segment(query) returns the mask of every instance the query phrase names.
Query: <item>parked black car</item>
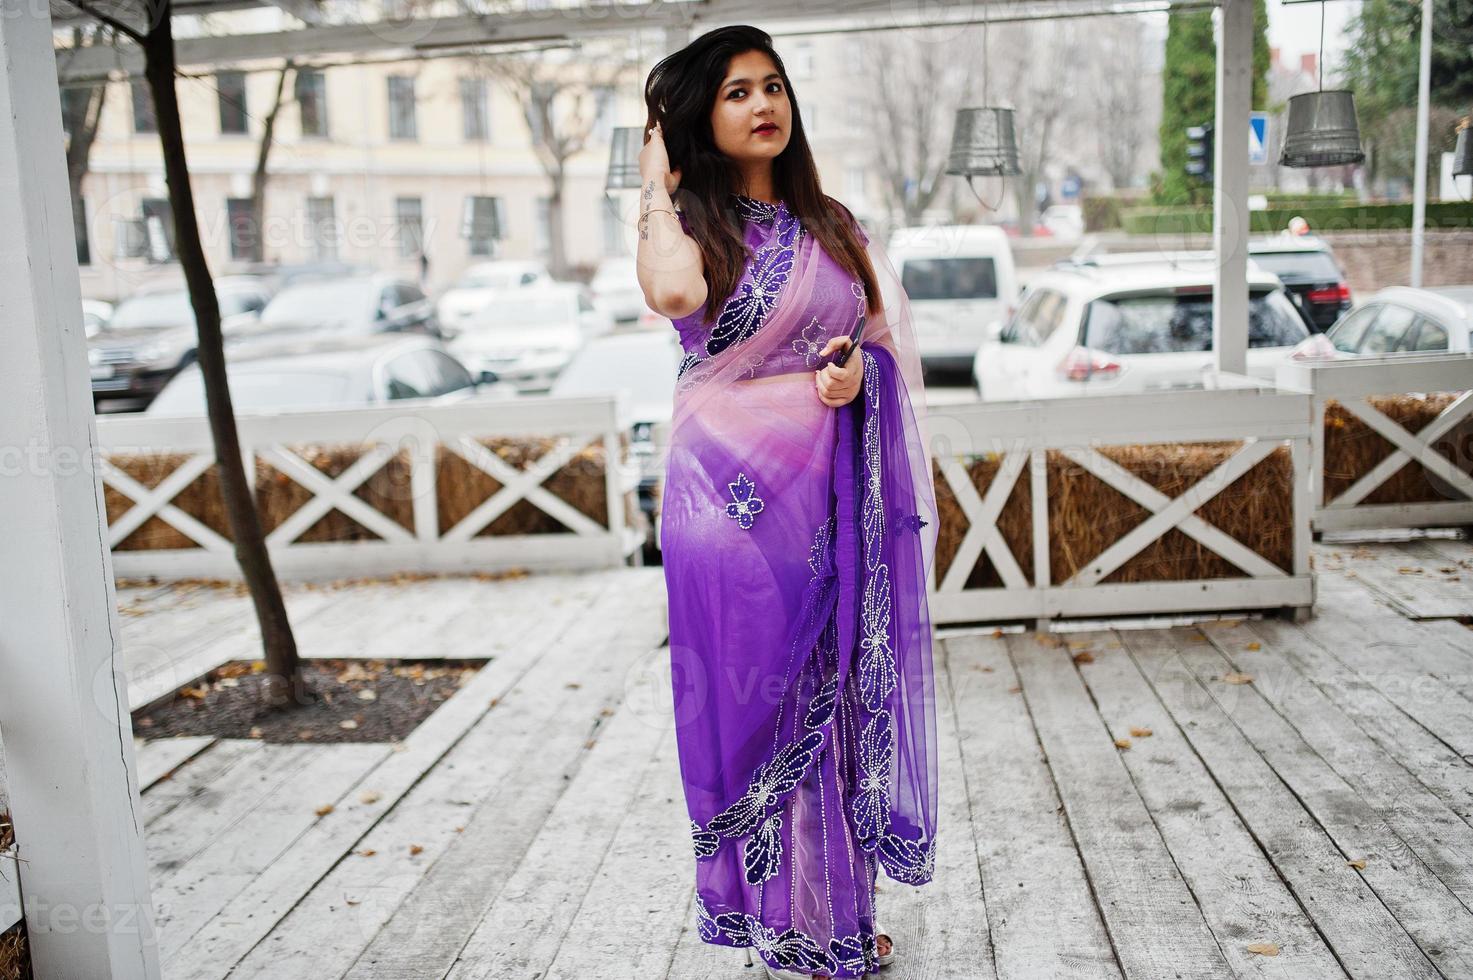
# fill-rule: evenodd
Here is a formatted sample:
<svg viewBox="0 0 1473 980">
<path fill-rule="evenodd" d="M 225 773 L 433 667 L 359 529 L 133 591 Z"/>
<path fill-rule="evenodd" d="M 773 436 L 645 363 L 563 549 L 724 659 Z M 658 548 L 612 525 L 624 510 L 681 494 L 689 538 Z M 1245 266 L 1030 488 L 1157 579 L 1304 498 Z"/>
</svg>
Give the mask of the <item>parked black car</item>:
<svg viewBox="0 0 1473 980">
<path fill-rule="evenodd" d="M 1249 257 L 1263 269 L 1278 276 L 1310 326 L 1315 332 L 1323 332 L 1336 322 L 1352 305 L 1351 293 L 1344 273 L 1326 241 L 1308 235 L 1283 235 L 1272 238 L 1249 241 Z"/>
<path fill-rule="evenodd" d="M 88 337 L 91 386 L 95 405 L 107 400 L 126 400 L 144 407 L 180 369 L 197 360 L 197 330 L 192 306 L 184 286 L 173 285 L 142 290 L 118 304 L 107 324 Z M 252 328 L 271 295 L 269 285 L 252 277 L 220 277 L 214 282 L 227 344 L 234 333 Z"/>
</svg>

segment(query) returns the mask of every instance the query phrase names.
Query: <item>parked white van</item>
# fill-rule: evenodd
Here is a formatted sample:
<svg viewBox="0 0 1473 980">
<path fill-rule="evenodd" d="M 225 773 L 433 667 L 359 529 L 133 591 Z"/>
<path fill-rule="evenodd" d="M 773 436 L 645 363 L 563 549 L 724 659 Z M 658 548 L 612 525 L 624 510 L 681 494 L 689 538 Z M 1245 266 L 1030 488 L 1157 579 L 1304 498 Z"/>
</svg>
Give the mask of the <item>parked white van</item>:
<svg viewBox="0 0 1473 980">
<path fill-rule="evenodd" d="M 891 236 L 887 250 L 911 304 L 922 361 L 925 367 L 970 371 L 976 354 L 986 339 L 989 323 L 1008 321 L 1015 306 L 1019 291 L 1010 243 L 1003 229 L 992 225 L 935 225 L 897 229 Z"/>
</svg>

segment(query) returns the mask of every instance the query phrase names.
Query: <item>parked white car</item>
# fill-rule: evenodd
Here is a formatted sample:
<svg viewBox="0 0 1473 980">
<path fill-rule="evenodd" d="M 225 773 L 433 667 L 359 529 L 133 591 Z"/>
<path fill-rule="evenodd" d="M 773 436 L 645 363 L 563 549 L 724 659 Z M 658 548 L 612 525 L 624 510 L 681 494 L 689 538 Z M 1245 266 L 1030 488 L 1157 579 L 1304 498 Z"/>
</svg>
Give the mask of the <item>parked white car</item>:
<svg viewBox="0 0 1473 980">
<path fill-rule="evenodd" d="M 911 305 L 922 363 L 927 368 L 969 370 L 986 336 L 987 324 L 1010 316 L 1019 292 L 1011 247 L 1002 228 L 989 225 L 915 227 L 900 229 L 893 234 L 887 248 Z"/>
<path fill-rule="evenodd" d="M 647 310 L 643 292 L 638 282 L 636 259 L 628 257 L 608 258 L 602 262 L 590 283 L 593 304 L 618 322 L 638 321 Z"/>
<path fill-rule="evenodd" d="M 1010 400 L 1199 387 L 1205 374 L 1213 369 L 1212 330 L 1213 263 L 1200 258 L 1164 261 L 1154 252 L 1132 263 L 1131 256 L 1103 256 L 1097 264 L 1062 263 L 1032 278 L 1016 312 L 976 354 L 973 375 L 983 400 Z M 1247 373 L 1271 381 L 1280 362 L 1294 355 L 1294 347 L 1310 336 L 1310 328 L 1278 279 L 1249 262 L 1248 273 L 1250 299 Z"/>
<path fill-rule="evenodd" d="M 517 260 L 498 260 L 471 265 L 453 285 L 441 295 L 436 305 L 436 311 L 441 325 L 450 328 L 458 327 L 476 317 L 503 293 L 528 287 L 545 285 L 553 280 L 545 264 L 537 261 Z"/>
<path fill-rule="evenodd" d="M 1404 286 L 1387 287 L 1375 293 L 1342 317 L 1322 335 L 1316 335 L 1301 345 L 1301 355 L 1308 357 L 1380 356 L 1405 353 L 1458 353 L 1473 350 L 1473 284 L 1419 288 Z"/>
<path fill-rule="evenodd" d="M 362 407 L 419 399 L 443 402 L 477 399 L 500 400 L 517 396 L 512 386 L 481 383 L 434 338 L 373 334 L 345 334 L 332 337 L 310 336 L 259 344 L 227 356 L 227 373 L 233 406 L 238 415 Z M 197 362 L 176 375 L 152 402 L 145 414 L 163 416 L 202 416 L 207 413 L 203 380 Z"/>
<path fill-rule="evenodd" d="M 493 305 L 460 326 L 459 333 L 450 343 L 450 348 L 474 373 L 485 371 L 524 390 L 546 390 L 585 342 L 613 330 L 613 319 L 594 307 L 583 286 L 570 283 L 553 283 L 540 287 L 503 293 Z"/>
</svg>

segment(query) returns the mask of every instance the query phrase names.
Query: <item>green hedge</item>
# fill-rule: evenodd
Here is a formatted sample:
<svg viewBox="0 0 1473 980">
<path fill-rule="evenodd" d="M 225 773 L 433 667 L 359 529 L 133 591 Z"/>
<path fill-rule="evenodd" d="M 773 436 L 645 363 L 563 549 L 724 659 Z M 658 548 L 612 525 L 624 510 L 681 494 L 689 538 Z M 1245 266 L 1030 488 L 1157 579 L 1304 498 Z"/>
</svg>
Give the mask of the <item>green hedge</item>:
<svg viewBox="0 0 1473 980">
<path fill-rule="evenodd" d="M 1267 210 L 1250 212 L 1250 232 L 1273 233 L 1285 229 L 1292 217 L 1301 216 L 1308 222 L 1311 232 L 1332 234 L 1337 232 L 1411 229 L 1413 205 L 1405 203 L 1345 206 L 1276 207 Z M 1163 208 L 1139 207 L 1122 211 L 1120 216 L 1122 229 L 1133 234 L 1152 234 L 1211 233 L 1213 214 L 1210 207 L 1184 208 Z M 1425 224 L 1427 229 L 1473 229 L 1473 203 L 1449 202 L 1430 202 L 1426 205 Z"/>
</svg>

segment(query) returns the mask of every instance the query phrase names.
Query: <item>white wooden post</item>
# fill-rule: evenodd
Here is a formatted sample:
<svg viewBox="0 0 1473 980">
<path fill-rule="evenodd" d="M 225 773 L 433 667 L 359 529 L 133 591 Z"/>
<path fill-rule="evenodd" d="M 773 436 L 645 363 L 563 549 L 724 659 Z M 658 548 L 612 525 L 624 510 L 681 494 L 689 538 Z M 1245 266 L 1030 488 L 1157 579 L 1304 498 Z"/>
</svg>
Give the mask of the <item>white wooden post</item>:
<svg viewBox="0 0 1473 980">
<path fill-rule="evenodd" d="M 91 464 L 96 434 L 86 354 L 50 16 L 44 4 L 29 4 L 0 18 L 0 350 L 0 513 L 4 513 L 3 557 L 0 561 L 0 709 L 26 924 L 36 976 L 46 978 L 159 978 L 160 972 L 147 874 L 126 686 L 118 668 L 118 622 L 100 484 Z"/>
<path fill-rule="evenodd" d="M 1422 0 L 1419 52 L 1418 97 L 1417 101 L 1413 215 L 1409 285 L 1421 288 L 1423 280 L 1427 160 L 1429 136 L 1430 69 L 1432 40 L 1433 4 L 1430 0 Z"/>
<path fill-rule="evenodd" d="M 1245 373 L 1248 323 L 1247 250 L 1249 215 L 1247 208 L 1248 174 L 1248 133 L 1252 94 L 1253 0 L 1222 0 L 1217 40 L 1214 140 L 1214 199 L 1213 238 L 1216 266 L 1213 299 L 1213 341 L 1218 372 Z"/>
</svg>

